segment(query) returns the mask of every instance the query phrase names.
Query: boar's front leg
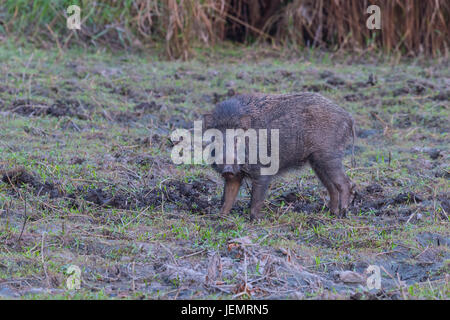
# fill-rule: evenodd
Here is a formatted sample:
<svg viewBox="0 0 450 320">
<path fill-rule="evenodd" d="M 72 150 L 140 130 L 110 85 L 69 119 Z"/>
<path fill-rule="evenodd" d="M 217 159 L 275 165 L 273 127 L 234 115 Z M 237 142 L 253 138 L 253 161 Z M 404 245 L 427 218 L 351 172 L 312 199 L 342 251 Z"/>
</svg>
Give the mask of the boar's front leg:
<svg viewBox="0 0 450 320">
<path fill-rule="evenodd" d="M 222 199 L 222 207 L 220 213 L 223 214 L 228 214 L 232 208 L 233 205 L 235 201 L 242 182 L 242 177 L 239 175 L 235 175 L 231 177 L 226 179 L 225 180 L 225 184 L 224 191 Z"/>
<path fill-rule="evenodd" d="M 250 218 L 251 220 L 258 219 L 262 217 L 260 211 L 264 203 L 265 195 L 268 187 L 270 183 L 270 176 L 260 176 L 253 180 L 252 183 L 251 199 Z"/>
</svg>

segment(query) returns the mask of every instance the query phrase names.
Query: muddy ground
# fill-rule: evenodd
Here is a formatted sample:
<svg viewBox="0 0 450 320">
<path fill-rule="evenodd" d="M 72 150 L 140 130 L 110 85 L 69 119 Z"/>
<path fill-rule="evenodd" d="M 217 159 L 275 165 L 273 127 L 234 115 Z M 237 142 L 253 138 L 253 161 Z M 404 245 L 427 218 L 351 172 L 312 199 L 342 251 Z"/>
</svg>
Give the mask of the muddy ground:
<svg viewBox="0 0 450 320">
<path fill-rule="evenodd" d="M 150 55 L 130 55 L 104 52 L 52 51 L 18 48 L 6 43 L 0 50 L 0 298 L 161 299 L 222 299 L 449 299 L 450 232 L 449 227 L 449 118 L 450 72 L 448 61 L 407 61 L 397 64 L 367 59 L 356 61 L 354 56 L 334 58 L 318 52 L 298 56 L 258 49 L 223 48 L 215 52 L 200 52 L 191 62 L 166 62 Z M 284 93 L 314 90 L 334 100 L 351 113 L 357 121 L 356 168 L 350 165 L 350 148 L 345 161 L 347 172 L 357 186 L 355 200 L 346 218 L 335 218 L 326 208 L 327 193 L 309 167 L 284 174 L 272 184 L 264 210 L 265 218 L 257 223 L 248 219 L 249 187 L 243 188 L 231 215 L 218 216 L 223 181 L 208 166 L 173 165 L 170 158 L 172 144 L 168 136 L 174 128 L 188 128 L 219 101 L 242 92 Z M 366 269 L 373 264 L 380 269 L 381 289 L 368 288 Z M 81 289 L 68 290 L 67 284 L 72 264 L 81 270 Z"/>
</svg>

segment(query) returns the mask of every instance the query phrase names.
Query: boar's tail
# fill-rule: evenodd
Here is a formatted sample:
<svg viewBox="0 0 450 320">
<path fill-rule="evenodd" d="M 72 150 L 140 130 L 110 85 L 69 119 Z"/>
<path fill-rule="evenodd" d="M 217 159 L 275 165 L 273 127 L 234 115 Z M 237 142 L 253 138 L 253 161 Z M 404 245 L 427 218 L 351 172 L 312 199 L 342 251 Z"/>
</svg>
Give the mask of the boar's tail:
<svg viewBox="0 0 450 320">
<path fill-rule="evenodd" d="M 355 143 L 356 136 L 355 123 L 354 119 L 352 119 L 351 127 L 352 133 L 352 151 L 351 164 L 353 168 L 356 167 L 356 163 L 354 155 Z"/>
</svg>

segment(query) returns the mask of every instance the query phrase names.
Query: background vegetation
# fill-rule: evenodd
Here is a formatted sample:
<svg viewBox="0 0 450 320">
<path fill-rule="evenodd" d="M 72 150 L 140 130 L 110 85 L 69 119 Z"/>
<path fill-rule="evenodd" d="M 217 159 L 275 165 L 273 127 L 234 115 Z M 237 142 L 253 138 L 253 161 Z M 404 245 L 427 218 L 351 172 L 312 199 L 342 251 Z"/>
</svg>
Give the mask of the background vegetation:
<svg viewBox="0 0 450 320">
<path fill-rule="evenodd" d="M 163 45 L 168 58 L 188 58 L 192 56 L 194 46 L 199 45 L 209 46 L 227 40 L 246 43 L 258 41 L 268 41 L 274 46 L 287 46 L 296 49 L 308 46 L 325 47 L 331 50 L 369 50 L 380 49 L 384 52 L 410 56 L 421 54 L 433 56 L 448 54 L 450 34 L 449 30 L 450 2 L 443 0 L 428 1 L 378 0 L 371 1 L 351 0 L 346 1 L 332 0 L 200 0 L 127 0 L 123 1 L 111 0 L 100 1 L 84 0 L 0 0 L 0 34 L 11 36 L 27 34 L 29 41 L 40 44 L 55 40 L 60 48 L 76 43 L 85 45 L 103 43 L 113 46 L 137 48 L 146 45 Z M 72 4 L 78 4 L 82 9 L 82 30 L 75 32 L 67 30 L 65 9 Z M 371 3 L 381 7 L 382 31 L 366 29 L 367 8 Z"/>
</svg>

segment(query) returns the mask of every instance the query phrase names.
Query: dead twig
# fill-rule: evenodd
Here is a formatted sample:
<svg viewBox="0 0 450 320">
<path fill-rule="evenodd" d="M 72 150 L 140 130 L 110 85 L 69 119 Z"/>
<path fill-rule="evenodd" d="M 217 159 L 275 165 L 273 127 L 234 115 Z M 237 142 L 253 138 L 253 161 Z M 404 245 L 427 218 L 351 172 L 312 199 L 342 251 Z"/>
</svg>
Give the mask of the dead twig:
<svg viewBox="0 0 450 320">
<path fill-rule="evenodd" d="M 45 236 L 47 232 L 43 232 L 42 236 L 41 245 L 41 260 L 42 264 L 46 279 L 47 285 L 49 288 L 50 286 L 50 281 L 47 270 L 47 266 L 45 262 L 44 250 L 45 246 L 44 247 L 45 241 Z"/>
<path fill-rule="evenodd" d="M 21 231 L 19 237 L 17 241 L 17 242 L 19 245 L 21 240 L 26 224 L 28 219 L 27 210 L 27 197 L 25 193 L 24 198 L 24 219 Z"/>
</svg>

